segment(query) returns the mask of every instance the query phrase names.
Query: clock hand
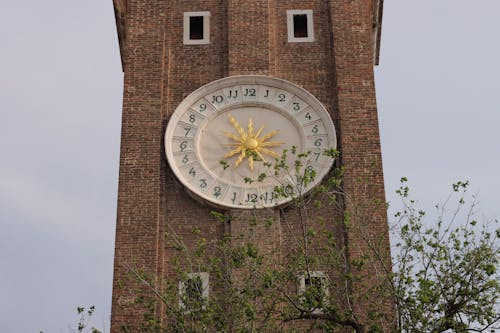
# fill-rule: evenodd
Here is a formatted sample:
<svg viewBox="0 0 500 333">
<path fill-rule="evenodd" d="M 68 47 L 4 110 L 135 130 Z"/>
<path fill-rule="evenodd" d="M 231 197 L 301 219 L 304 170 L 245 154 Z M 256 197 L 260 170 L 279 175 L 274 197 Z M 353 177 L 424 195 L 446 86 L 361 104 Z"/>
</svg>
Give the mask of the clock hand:
<svg viewBox="0 0 500 333">
<path fill-rule="evenodd" d="M 258 138 L 258 137 L 264 128 L 265 127 L 261 127 L 257 132 L 254 137 L 254 138 Z"/>
<path fill-rule="evenodd" d="M 247 136 L 244 130 L 243 129 L 232 115 L 228 114 L 228 117 L 232 125 L 233 125 L 240 135 L 240 136 L 242 139 L 246 139 L 246 135 Z"/>
<path fill-rule="evenodd" d="M 279 130 L 275 130 L 273 131 L 272 131 L 262 137 L 258 139 L 259 143 L 261 143 L 268 139 L 272 138 L 273 137 L 279 133 Z"/>
<path fill-rule="evenodd" d="M 223 132 L 223 133 L 225 136 L 230 138 L 238 142 L 241 142 L 241 137 L 239 137 L 232 133 L 228 132 Z"/>
<path fill-rule="evenodd" d="M 250 170 L 254 171 L 253 170 L 254 162 L 253 156 L 249 156 L 248 159 L 248 163 Z"/>
<path fill-rule="evenodd" d="M 239 148 L 236 148 L 232 150 L 223 156 L 223 158 L 228 158 L 233 156 L 237 154 L 241 151 L 241 147 L 237 147 Z"/>
<path fill-rule="evenodd" d="M 235 167 L 238 167 L 241 162 L 242 162 L 246 155 L 245 150 L 241 150 L 241 154 L 238 158 L 235 163 Z"/>
<path fill-rule="evenodd" d="M 279 146 L 284 144 L 284 142 L 274 141 L 270 142 L 266 142 L 259 144 L 259 147 L 272 147 Z"/>
<path fill-rule="evenodd" d="M 265 158 L 263 157 L 261 153 L 257 150 L 255 151 L 256 153 L 263 162 L 266 162 Z"/>
<path fill-rule="evenodd" d="M 247 127 L 248 129 L 247 136 L 251 137 L 255 137 L 253 135 L 253 123 L 251 118 L 249 118 Z"/>
<path fill-rule="evenodd" d="M 280 158 L 280 155 L 277 153 L 273 151 L 266 148 L 261 148 L 259 149 L 261 152 L 276 158 Z"/>
</svg>

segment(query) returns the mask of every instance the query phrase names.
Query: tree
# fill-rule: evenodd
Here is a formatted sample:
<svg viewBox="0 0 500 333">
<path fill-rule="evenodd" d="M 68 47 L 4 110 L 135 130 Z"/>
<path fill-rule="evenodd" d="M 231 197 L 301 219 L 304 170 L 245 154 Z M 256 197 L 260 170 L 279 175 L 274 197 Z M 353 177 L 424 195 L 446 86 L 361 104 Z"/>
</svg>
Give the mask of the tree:
<svg viewBox="0 0 500 333">
<path fill-rule="evenodd" d="M 79 317 L 79 319 L 76 325 L 76 328 L 68 327 L 69 333 L 103 333 L 93 326 L 89 327 L 91 319 L 95 311 L 95 306 L 92 305 L 87 308 L 80 306 L 75 309 Z M 42 333 L 44 332 L 39 332 Z"/>
<path fill-rule="evenodd" d="M 395 245 L 393 289 L 398 308 L 400 329 L 405 332 L 444 332 L 450 330 L 457 332 L 482 332 L 497 329 L 500 316 L 498 298 L 500 289 L 498 280 L 499 246 L 500 229 L 494 230 L 493 226 L 481 225 L 473 218 L 476 205 L 474 196 L 470 205 L 466 206 L 466 193 L 469 182 L 458 182 L 453 185 L 453 193 L 458 196 L 457 205 L 452 211 L 448 210 L 449 202 L 436 206 L 438 212 L 436 224 L 424 223 L 425 212 L 416 208 L 416 201 L 410 198 L 406 178 L 401 179 L 402 186 L 397 191 L 403 201 L 403 210 L 396 213 L 398 234 L 394 237 Z"/>
<path fill-rule="evenodd" d="M 410 198 L 406 179 L 402 178 L 402 186 L 397 192 L 402 199 L 403 209 L 395 215 L 392 263 L 382 240 L 362 228 L 357 233 L 365 244 L 359 256 L 350 257 L 346 248 L 345 230 L 362 224 L 351 222 L 355 219 L 368 220 L 370 212 L 382 203 L 362 201 L 370 180 L 370 171 L 360 181 L 356 195 L 345 193 L 342 187 L 343 170 L 336 167 L 322 184 L 306 195 L 303 191 L 316 175 L 308 162 L 311 153 L 297 154 L 293 149 L 269 167 L 270 173 L 251 181 L 261 181 L 278 173 L 286 173 L 294 182 L 294 190 L 290 191 L 284 184 L 275 188 L 276 195 L 293 196 L 293 204 L 281 210 L 282 222 L 289 241 L 284 247 L 267 248 L 260 246 L 259 234 L 272 231 L 276 224 L 272 217 L 265 217 L 256 210 L 246 214 L 247 230 L 240 234 L 227 234 L 220 239 L 208 240 L 196 229 L 192 230 L 195 246 L 190 246 L 171 229 L 166 240 L 175 254 L 170 263 L 176 271 L 168 276 L 160 277 L 130 265 L 131 276 L 153 293 L 153 298 L 138 290 L 136 303 L 144 307 L 145 319 L 141 326 L 142 332 L 263 332 L 328 331 L 345 328 L 357 333 L 374 332 L 468 332 L 482 332 L 495 327 L 499 320 L 498 295 L 499 232 L 473 221 L 474 201 L 465 217 L 460 214 L 466 204 L 465 195 L 468 182 L 459 182 L 453 186 L 454 193 L 460 194 L 456 209 L 450 219 L 446 220 L 447 205 L 441 207 L 436 224 L 425 223 L 426 214 L 416 208 L 416 202 Z M 224 212 L 213 211 L 213 217 L 221 224 L 233 223 L 236 217 Z M 332 208 L 333 216 L 321 216 L 317 211 L 326 205 Z M 155 306 L 157 299 L 163 303 L 161 314 Z M 337 157 L 337 151 L 326 151 L 326 156 Z M 356 209 L 345 213 L 346 202 Z"/>
</svg>

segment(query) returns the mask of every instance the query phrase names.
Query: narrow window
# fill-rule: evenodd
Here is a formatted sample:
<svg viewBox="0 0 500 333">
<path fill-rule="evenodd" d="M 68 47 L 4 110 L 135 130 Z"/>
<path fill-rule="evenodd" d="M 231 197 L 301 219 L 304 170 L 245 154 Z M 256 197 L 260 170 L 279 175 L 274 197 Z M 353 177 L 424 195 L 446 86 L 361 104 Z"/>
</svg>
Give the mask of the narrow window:
<svg viewBox="0 0 500 333">
<path fill-rule="evenodd" d="M 313 271 L 309 274 L 305 273 L 299 275 L 299 294 L 301 297 L 301 301 L 303 306 L 311 311 L 311 313 L 322 313 L 323 308 L 328 305 L 328 298 L 329 294 L 328 285 L 328 280 L 327 276 L 324 272 L 320 271 Z"/>
<path fill-rule="evenodd" d="M 199 40 L 203 39 L 204 35 L 203 22 L 203 16 L 192 16 L 188 19 L 190 19 L 190 25 L 189 29 L 190 35 L 190 40 Z"/>
<path fill-rule="evenodd" d="M 184 32 L 183 43 L 186 45 L 193 45 L 208 44 L 210 37 L 209 24 L 210 12 L 184 12 Z"/>
<path fill-rule="evenodd" d="M 179 282 L 179 306 L 187 312 L 196 312 L 205 309 L 206 305 L 208 301 L 209 283 L 209 275 L 205 271 L 200 273 L 192 273 L 188 274 L 186 280 Z"/>
<path fill-rule="evenodd" d="M 303 14 L 296 14 L 298 15 L 293 15 L 294 38 L 301 38 L 308 37 L 307 22 L 307 15 Z"/>
<path fill-rule="evenodd" d="M 310 42 L 314 41 L 313 22 L 312 10 L 287 10 L 287 18 L 288 38 L 288 42 Z"/>
</svg>

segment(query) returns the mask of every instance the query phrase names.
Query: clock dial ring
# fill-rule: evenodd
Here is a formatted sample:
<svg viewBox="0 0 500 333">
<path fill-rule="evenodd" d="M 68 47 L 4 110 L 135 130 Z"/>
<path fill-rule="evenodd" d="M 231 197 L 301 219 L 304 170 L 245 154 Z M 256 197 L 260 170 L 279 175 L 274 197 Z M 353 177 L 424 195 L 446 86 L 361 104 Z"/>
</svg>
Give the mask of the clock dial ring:
<svg viewBox="0 0 500 333">
<path fill-rule="evenodd" d="M 322 150 L 336 148 L 335 129 L 328 113 L 324 107 L 314 96 L 303 89 L 285 80 L 263 76 L 248 75 L 231 77 L 218 80 L 199 88 L 182 101 L 170 118 L 165 135 L 165 147 L 168 161 L 174 173 L 184 186 L 201 198 L 214 205 L 233 208 L 255 208 L 276 206 L 290 201 L 292 197 L 277 197 L 274 191 L 276 185 L 292 183 L 289 177 L 271 177 L 257 181 L 260 175 L 270 170 L 268 165 L 281 155 L 284 149 L 290 150 L 298 147 L 298 152 L 312 151 L 311 163 L 315 168 L 317 175 L 315 182 L 305 189 L 306 193 L 325 176 L 333 163 L 330 157 L 323 157 Z"/>
</svg>

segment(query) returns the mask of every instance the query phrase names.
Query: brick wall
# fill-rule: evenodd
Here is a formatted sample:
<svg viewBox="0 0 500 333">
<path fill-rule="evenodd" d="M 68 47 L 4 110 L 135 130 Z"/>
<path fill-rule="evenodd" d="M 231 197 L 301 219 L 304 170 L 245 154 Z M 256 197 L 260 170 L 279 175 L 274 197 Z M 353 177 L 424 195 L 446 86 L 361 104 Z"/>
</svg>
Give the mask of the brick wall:
<svg viewBox="0 0 500 333">
<path fill-rule="evenodd" d="M 170 171 L 164 154 L 163 137 L 168 119 L 179 103 L 191 92 L 202 85 L 225 76 L 243 74 L 261 74 L 274 76 L 288 80 L 302 86 L 318 98 L 330 112 L 337 131 L 339 146 L 342 156 L 338 163 L 346 167 L 345 188 L 348 193 L 357 194 L 363 199 L 377 199 L 384 203 L 384 192 L 373 71 L 373 5 L 371 0 L 306 1 L 290 0 L 247 1 L 239 0 L 172 1 L 158 0 L 120 1 L 120 21 L 123 26 L 121 46 L 125 77 L 124 88 L 119 185 L 111 332 L 119 332 L 123 325 L 132 327 L 142 320 L 141 308 L 133 305 L 135 291 L 142 286 L 129 277 L 130 266 L 143 268 L 147 272 L 161 276 L 173 274 L 170 258 L 172 254 L 165 241 L 165 234 L 177 233 L 187 242 L 193 241 L 192 228 L 197 226 L 208 239 L 221 238 L 226 227 L 209 216 L 212 208 L 200 203 L 186 192 Z M 360 230 L 381 238 L 388 248 L 386 217 L 384 207 L 370 210 L 371 220 L 352 222 L 359 224 L 346 230 L 335 230 L 344 237 L 352 258 L 362 255 L 367 249 Z M 286 9 L 313 9 L 315 41 L 310 43 L 287 43 Z M 210 45 L 183 45 L 183 13 L 188 11 L 210 11 Z M 272 238 L 284 238 L 283 246 L 287 245 L 286 234 L 278 225 L 268 240 L 261 240 L 265 246 L 279 246 Z M 328 207 L 317 213 L 324 216 L 339 217 L 343 213 Z M 358 178 L 365 175 L 369 178 L 366 189 L 360 193 Z M 245 229 L 243 218 L 238 218 L 230 229 L 240 231 Z M 346 202 L 345 210 L 356 210 L 355 204 Z M 297 224 L 297 219 L 290 215 L 286 223 Z M 160 313 L 163 305 L 158 302 L 156 310 Z M 367 272 L 365 281 L 370 281 L 372 275 Z M 360 285 L 358 289 L 361 293 L 364 287 Z"/>
</svg>

